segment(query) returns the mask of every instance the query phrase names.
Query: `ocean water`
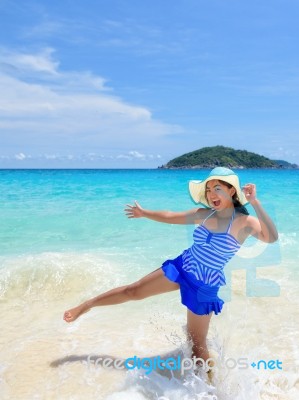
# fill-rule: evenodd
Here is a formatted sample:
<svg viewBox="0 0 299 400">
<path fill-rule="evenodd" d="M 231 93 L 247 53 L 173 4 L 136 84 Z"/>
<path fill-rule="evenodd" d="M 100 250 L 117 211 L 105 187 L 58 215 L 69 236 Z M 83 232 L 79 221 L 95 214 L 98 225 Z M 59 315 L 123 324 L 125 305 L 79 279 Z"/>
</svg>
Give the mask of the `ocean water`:
<svg viewBox="0 0 299 400">
<path fill-rule="evenodd" d="M 248 400 L 299 399 L 299 373 L 298 230 L 299 170 L 242 170 L 238 172 L 242 184 L 252 182 L 256 184 L 258 197 L 275 222 L 279 232 L 279 242 L 268 245 L 249 240 L 226 268 L 228 284 L 222 291 L 222 296 L 226 301 L 222 314 L 212 317 L 208 339 L 208 346 L 214 358 L 222 361 L 217 364 L 212 385 L 190 370 L 185 373 L 156 370 L 147 375 L 145 369 L 119 370 L 88 363 L 88 355 L 97 358 L 159 357 L 186 355 L 190 350 L 185 336 L 186 310 L 180 303 L 178 291 L 135 302 L 93 309 L 70 325 L 62 321 L 64 311 L 95 295 L 117 286 L 132 282 L 159 267 L 165 259 L 174 258 L 192 243 L 193 226 L 163 224 L 144 219 L 127 219 L 124 213 L 125 206 L 137 200 L 144 208 L 155 209 L 185 210 L 195 207 L 188 194 L 187 185 L 189 179 L 203 179 L 208 171 L 128 170 L 0 170 L 0 299 L 1 319 L 0 342 L 0 399 L 77 399 L 133 400 L 146 399 L 174 400 L 179 399 Z M 240 360 L 246 361 L 246 368 L 238 368 Z M 260 361 L 260 368 L 250 366 Z"/>
</svg>

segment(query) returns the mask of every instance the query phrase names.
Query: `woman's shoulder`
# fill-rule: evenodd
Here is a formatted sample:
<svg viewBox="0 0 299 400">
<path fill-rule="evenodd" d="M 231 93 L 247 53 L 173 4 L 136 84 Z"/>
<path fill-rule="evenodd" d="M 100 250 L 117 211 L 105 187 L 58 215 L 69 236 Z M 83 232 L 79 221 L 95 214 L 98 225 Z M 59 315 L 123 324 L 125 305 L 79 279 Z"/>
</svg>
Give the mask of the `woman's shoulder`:
<svg viewBox="0 0 299 400">
<path fill-rule="evenodd" d="M 209 215 L 213 213 L 213 210 L 209 208 L 205 208 L 201 207 L 196 209 L 196 214 L 195 223 L 197 224 L 201 224 Z"/>
<path fill-rule="evenodd" d="M 205 218 L 211 214 L 215 212 L 216 211 L 210 208 L 204 208 L 202 207 L 197 209 L 197 214 L 203 218 Z"/>
</svg>

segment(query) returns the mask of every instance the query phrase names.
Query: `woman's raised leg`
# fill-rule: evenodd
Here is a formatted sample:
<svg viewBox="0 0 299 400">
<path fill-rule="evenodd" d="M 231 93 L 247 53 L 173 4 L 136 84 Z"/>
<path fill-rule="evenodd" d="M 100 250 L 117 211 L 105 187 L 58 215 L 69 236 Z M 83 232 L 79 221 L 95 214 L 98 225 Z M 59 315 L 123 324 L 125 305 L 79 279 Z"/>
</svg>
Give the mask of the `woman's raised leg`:
<svg viewBox="0 0 299 400">
<path fill-rule="evenodd" d="M 171 281 L 165 277 L 163 270 L 159 268 L 137 281 L 131 284 L 122 286 L 108 291 L 85 302 L 76 307 L 65 312 L 63 319 L 67 322 L 71 322 L 77 319 L 82 314 L 90 310 L 90 308 L 97 306 L 104 306 L 118 304 L 133 300 L 140 300 L 155 295 L 177 290 L 180 286 L 176 283 Z"/>
</svg>

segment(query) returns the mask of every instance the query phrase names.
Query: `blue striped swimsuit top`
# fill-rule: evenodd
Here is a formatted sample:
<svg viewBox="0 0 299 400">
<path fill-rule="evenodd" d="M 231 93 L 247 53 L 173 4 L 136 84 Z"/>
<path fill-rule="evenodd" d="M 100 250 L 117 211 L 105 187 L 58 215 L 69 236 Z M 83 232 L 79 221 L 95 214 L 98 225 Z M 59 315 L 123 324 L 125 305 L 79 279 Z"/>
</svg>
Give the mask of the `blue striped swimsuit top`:
<svg viewBox="0 0 299 400">
<path fill-rule="evenodd" d="M 193 237 L 194 241 L 193 245 L 182 254 L 183 258 L 183 264 L 182 268 L 187 272 L 191 274 L 193 280 L 195 279 L 211 286 L 221 286 L 226 284 L 224 272 L 223 271 L 224 267 L 235 254 L 241 246 L 239 242 L 230 234 L 230 230 L 235 214 L 235 209 L 233 212 L 230 222 L 226 231 L 221 233 L 215 233 L 208 230 L 204 225 L 207 219 L 217 211 L 215 210 L 194 230 Z"/>
</svg>

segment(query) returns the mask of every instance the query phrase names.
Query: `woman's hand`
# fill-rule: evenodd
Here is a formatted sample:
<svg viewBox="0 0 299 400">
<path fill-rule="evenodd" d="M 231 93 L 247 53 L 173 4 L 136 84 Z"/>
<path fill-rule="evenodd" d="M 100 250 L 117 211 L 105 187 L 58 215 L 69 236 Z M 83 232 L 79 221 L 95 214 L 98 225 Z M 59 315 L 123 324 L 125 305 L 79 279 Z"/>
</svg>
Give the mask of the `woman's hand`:
<svg viewBox="0 0 299 400">
<path fill-rule="evenodd" d="M 143 208 L 139 205 L 137 201 L 135 199 L 135 204 L 134 206 L 127 204 L 127 208 L 124 210 L 128 218 L 138 218 L 143 217 Z"/>
<path fill-rule="evenodd" d="M 250 184 L 246 184 L 243 188 L 242 186 L 242 191 L 243 191 L 248 202 L 251 203 L 256 200 L 256 185 L 254 184 L 248 183 Z"/>
</svg>

